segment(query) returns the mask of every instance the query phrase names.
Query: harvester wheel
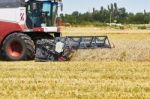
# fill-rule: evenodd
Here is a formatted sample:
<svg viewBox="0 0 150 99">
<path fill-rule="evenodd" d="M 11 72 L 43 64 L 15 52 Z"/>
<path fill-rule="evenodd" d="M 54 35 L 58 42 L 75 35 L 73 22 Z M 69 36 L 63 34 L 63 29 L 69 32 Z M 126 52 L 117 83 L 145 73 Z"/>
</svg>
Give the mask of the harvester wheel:
<svg viewBox="0 0 150 99">
<path fill-rule="evenodd" d="M 12 34 L 11 34 L 4 40 L 2 48 L 2 54 L 4 55 L 2 55 L 5 60 L 16 61 L 22 60 L 26 60 L 33 59 L 35 56 L 35 46 L 33 41 L 27 34 L 19 33 L 14 33 Z"/>
</svg>

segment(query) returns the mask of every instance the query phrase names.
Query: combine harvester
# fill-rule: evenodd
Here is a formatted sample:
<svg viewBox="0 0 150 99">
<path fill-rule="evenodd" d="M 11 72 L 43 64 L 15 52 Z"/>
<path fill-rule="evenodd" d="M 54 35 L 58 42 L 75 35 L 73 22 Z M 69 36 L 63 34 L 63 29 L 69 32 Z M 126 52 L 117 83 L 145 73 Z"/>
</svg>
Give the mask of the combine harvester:
<svg viewBox="0 0 150 99">
<path fill-rule="evenodd" d="M 58 12 L 57 14 L 59 6 L 62 10 L 62 0 L 0 0 L 0 43 L 1 55 L 5 60 L 9 60 L 13 61 L 35 59 L 39 61 L 40 60 L 51 60 L 56 61 L 54 60 L 61 61 L 68 60 L 68 56 L 72 51 L 72 49 L 78 49 L 107 48 L 111 48 L 111 46 L 109 40 L 107 36 L 81 36 L 77 37 L 73 36 L 61 37 L 60 27 L 61 25 L 61 20 L 58 16 L 57 18 Z"/>
</svg>

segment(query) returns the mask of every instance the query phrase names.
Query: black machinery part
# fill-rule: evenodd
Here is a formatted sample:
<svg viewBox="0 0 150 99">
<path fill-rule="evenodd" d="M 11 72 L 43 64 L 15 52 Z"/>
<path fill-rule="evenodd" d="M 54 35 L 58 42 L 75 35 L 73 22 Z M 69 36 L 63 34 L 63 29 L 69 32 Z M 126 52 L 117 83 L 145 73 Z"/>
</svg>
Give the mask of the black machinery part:
<svg viewBox="0 0 150 99">
<path fill-rule="evenodd" d="M 88 49 L 105 48 L 111 48 L 111 45 L 109 40 L 107 36 L 68 36 L 66 37 L 56 37 L 56 38 L 52 40 L 53 39 L 46 39 L 38 40 L 37 43 L 36 48 L 37 46 L 36 51 L 35 60 L 38 61 L 65 61 L 69 60 L 71 55 L 74 51 L 74 50 L 81 49 Z M 64 45 L 63 52 L 61 53 L 57 53 L 55 50 L 55 46 L 57 42 L 61 42 L 65 44 Z"/>
</svg>

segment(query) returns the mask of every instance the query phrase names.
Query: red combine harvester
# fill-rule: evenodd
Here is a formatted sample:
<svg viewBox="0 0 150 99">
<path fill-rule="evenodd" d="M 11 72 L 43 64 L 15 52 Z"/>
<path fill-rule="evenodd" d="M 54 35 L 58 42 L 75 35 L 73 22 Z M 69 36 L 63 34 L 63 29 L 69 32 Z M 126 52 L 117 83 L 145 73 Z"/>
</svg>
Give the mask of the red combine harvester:
<svg viewBox="0 0 150 99">
<path fill-rule="evenodd" d="M 61 7 L 62 9 L 62 0 L 0 0 L 0 43 L 1 55 L 3 59 L 8 60 L 18 61 L 19 60 L 24 60 L 33 59 L 37 56 L 39 57 L 39 50 L 37 51 L 38 55 L 37 55 L 36 54 L 36 49 L 41 47 L 42 46 L 49 49 L 48 50 L 48 51 L 52 50 L 52 48 L 52 44 L 55 49 L 54 48 L 53 51 L 59 52 L 60 48 L 61 48 L 63 52 L 64 47 L 88 48 L 106 47 L 106 39 L 108 42 L 107 47 L 111 47 L 108 39 L 107 36 L 91 37 L 60 37 L 61 35 L 60 29 L 61 19 L 57 17 L 58 8 Z M 60 42 L 64 43 L 61 46 Z M 42 45 L 38 47 L 36 46 L 42 44 Z M 48 45 L 45 44 L 50 44 Z"/>
</svg>

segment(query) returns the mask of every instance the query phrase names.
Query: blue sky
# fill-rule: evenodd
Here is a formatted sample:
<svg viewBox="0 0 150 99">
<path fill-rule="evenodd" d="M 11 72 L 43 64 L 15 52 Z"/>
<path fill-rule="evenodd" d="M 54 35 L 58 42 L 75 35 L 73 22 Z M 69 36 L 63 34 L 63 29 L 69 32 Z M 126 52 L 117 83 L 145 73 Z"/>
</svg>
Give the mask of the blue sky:
<svg viewBox="0 0 150 99">
<path fill-rule="evenodd" d="M 92 8 L 100 9 L 101 6 L 107 7 L 108 4 L 116 2 L 117 3 L 119 7 L 124 7 L 126 8 L 128 12 L 143 12 L 144 10 L 145 9 L 150 12 L 150 0 L 63 0 L 64 4 L 64 9 L 63 13 L 72 13 L 74 11 L 78 11 L 83 12 L 92 11 Z"/>
</svg>

